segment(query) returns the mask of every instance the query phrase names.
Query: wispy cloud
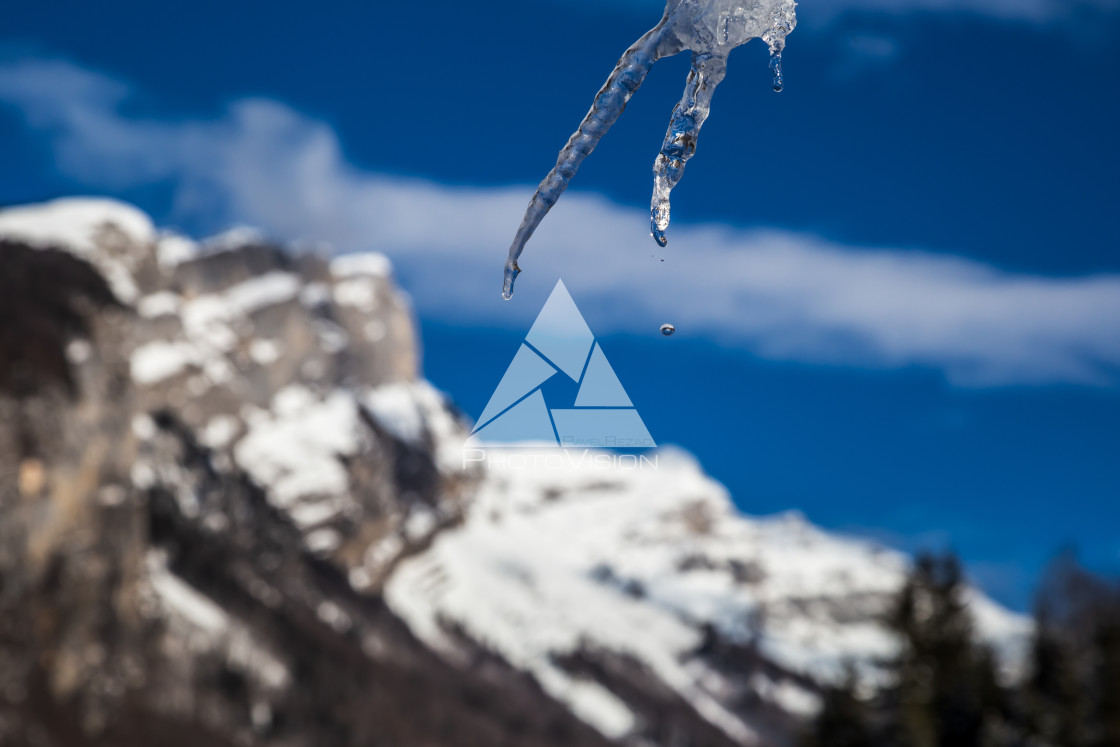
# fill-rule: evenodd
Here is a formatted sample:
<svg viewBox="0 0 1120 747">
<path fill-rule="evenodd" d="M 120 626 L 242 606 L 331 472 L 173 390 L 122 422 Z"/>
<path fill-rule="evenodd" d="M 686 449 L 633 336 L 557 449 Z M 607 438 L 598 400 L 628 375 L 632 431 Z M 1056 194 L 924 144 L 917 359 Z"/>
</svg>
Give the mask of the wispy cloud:
<svg viewBox="0 0 1120 747">
<path fill-rule="evenodd" d="M 1030 385 L 1065 383 L 1112 386 L 1120 380 L 1120 276 L 1058 278 L 1008 273 L 976 262 L 949 256 L 838 245 L 818 237 L 776 230 L 744 230 L 722 225 L 677 225 L 665 263 L 652 258 L 645 211 L 622 207 L 591 194 L 569 193 L 548 218 L 525 255 L 519 297 L 510 305 L 498 299 L 504 251 L 532 189 L 455 187 L 363 171 L 347 162 L 333 129 L 272 100 L 241 100 L 219 118 L 178 121 L 133 118 L 120 112 L 128 90 L 121 82 L 56 61 L 0 66 L 0 95 L 23 111 L 33 136 L 47 136 L 65 173 L 100 191 L 164 181 L 175 184 L 181 213 L 207 216 L 213 224 L 250 221 L 283 240 L 320 239 L 344 251 L 379 249 L 394 258 L 422 315 L 451 322 L 522 328 L 558 276 L 565 278 L 597 332 L 628 331 L 652 334 L 662 321 L 673 321 L 684 336 L 704 336 L 768 359 L 883 369 L 924 367 L 942 371 L 953 383 L 969 386 Z"/>
</svg>

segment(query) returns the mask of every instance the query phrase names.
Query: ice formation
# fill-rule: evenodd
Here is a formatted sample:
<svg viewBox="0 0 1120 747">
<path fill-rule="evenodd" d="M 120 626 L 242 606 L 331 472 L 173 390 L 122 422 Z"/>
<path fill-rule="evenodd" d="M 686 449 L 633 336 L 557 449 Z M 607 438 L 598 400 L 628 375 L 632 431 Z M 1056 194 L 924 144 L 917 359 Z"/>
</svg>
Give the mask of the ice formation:
<svg viewBox="0 0 1120 747">
<path fill-rule="evenodd" d="M 726 61 L 731 50 L 759 37 L 770 46 L 774 90 L 782 90 L 781 57 L 786 37 L 796 25 L 795 0 L 668 0 L 662 20 L 625 52 L 596 97 L 590 110 L 560 153 L 555 166 L 538 186 L 511 246 L 505 269 L 503 296 L 511 299 L 514 282 L 519 271 L 518 260 L 529 238 L 569 184 L 580 165 L 619 116 L 656 61 L 688 50 L 692 52 L 692 63 L 682 99 L 674 109 L 664 142 L 654 165 L 654 186 L 651 207 L 652 235 L 662 247 L 667 243 L 665 232 L 669 223 L 671 190 L 681 178 L 687 160 L 694 154 L 699 130 L 708 116 L 713 92 L 726 73 Z"/>
</svg>

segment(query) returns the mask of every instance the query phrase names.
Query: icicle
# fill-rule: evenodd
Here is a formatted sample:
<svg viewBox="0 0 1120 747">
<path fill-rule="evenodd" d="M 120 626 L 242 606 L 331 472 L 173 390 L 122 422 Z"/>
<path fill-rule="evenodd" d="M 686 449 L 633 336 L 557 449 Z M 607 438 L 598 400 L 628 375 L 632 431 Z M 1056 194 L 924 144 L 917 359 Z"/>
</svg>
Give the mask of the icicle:
<svg viewBox="0 0 1120 747">
<path fill-rule="evenodd" d="M 505 268 L 503 296 L 511 299 L 519 269 L 518 260 L 527 242 L 568 185 L 581 164 L 620 115 L 657 60 L 689 49 L 693 53 L 692 66 L 681 102 L 675 107 L 666 137 L 654 167 L 654 190 L 651 205 L 652 236 L 664 247 L 670 214 L 670 192 L 680 179 L 688 159 L 694 154 L 699 130 L 708 115 L 714 90 L 726 73 L 726 59 L 731 50 L 755 38 L 763 38 L 770 47 L 775 90 L 782 90 L 781 53 L 786 37 L 796 25 L 795 0 L 668 0 L 661 22 L 626 51 L 599 92 L 588 114 L 560 153 L 555 166 L 537 188 L 511 246 Z"/>
<path fill-rule="evenodd" d="M 682 176 L 687 162 L 695 152 L 700 129 L 709 114 L 711 102 L 715 88 L 726 74 L 726 57 L 694 53 L 691 70 L 687 80 L 683 98 L 675 107 L 663 145 L 654 165 L 654 187 L 651 205 L 651 231 L 657 243 L 663 247 L 667 244 L 665 233 L 670 221 L 670 193 Z"/>
<path fill-rule="evenodd" d="M 530 203 L 510 249 L 505 271 L 503 295 L 506 300 L 511 299 L 515 280 L 520 271 L 517 261 L 527 242 L 540 223 L 565 190 L 581 164 L 621 114 L 632 95 L 638 89 L 656 60 L 661 24 L 647 33 L 626 51 L 597 95 L 589 112 L 559 154 L 556 164 L 538 187 Z"/>
<path fill-rule="evenodd" d="M 781 92 L 784 87 L 782 72 L 782 56 L 780 51 L 771 53 L 770 62 L 770 68 L 773 74 L 773 78 L 772 87 L 775 92 Z"/>
</svg>

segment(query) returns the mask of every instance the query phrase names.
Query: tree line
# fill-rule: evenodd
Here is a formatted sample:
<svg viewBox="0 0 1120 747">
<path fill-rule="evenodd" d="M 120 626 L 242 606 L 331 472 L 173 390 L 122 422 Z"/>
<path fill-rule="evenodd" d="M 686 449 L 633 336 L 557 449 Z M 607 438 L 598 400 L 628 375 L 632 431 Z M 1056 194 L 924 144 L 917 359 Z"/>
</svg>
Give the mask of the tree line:
<svg viewBox="0 0 1120 747">
<path fill-rule="evenodd" d="M 1120 585 L 1085 570 L 1070 553 L 1056 560 L 1040 584 L 1035 606 L 1035 627 L 1024 672 L 1011 683 L 1000 677 L 997 659 L 988 644 L 980 639 L 965 599 L 966 584 L 959 561 L 952 554 L 920 556 L 889 610 L 886 622 L 900 642 L 899 654 L 887 663 L 890 685 L 868 694 L 853 669 L 842 684 L 825 690 L 821 711 L 803 741 L 804 747 L 1120 747 Z"/>
</svg>

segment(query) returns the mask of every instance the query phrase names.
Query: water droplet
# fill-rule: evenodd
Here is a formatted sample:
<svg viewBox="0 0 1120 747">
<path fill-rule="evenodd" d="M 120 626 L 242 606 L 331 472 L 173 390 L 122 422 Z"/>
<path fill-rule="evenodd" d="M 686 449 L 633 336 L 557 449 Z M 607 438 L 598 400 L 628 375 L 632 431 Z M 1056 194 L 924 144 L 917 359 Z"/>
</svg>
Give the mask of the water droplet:
<svg viewBox="0 0 1120 747">
<path fill-rule="evenodd" d="M 773 74 L 773 90 L 780 93 L 784 87 L 782 72 L 782 53 L 780 52 L 772 52 L 769 66 Z"/>
<path fill-rule="evenodd" d="M 670 336 L 674 334 L 676 330 L 674 325 L 670 323 L 665 323 L 660 328 L 661 333 L 665 336 Z"/>
</svg>

